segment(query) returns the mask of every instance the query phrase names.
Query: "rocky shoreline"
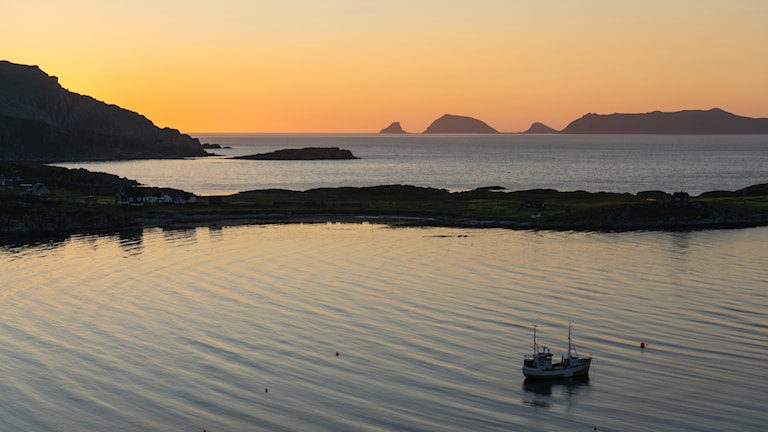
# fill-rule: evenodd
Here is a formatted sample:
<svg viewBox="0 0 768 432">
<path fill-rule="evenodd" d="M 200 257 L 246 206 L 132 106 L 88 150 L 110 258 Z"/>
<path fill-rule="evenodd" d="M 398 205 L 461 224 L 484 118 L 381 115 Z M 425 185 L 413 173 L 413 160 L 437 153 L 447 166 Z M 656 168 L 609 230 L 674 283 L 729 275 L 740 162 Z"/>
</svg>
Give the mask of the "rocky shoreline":
<svg viewBox="0 0 768 432">
<path fill-rule="evenodd" d="M 126 218 L 122 217 L 111 217 L 104 214 L 82 219 L 59 213 L 51 213 L 37 217 L 27 217 L 15 220 L 0 217 L 0 242 L 38 241 L 42 239 L 75 235 L 104 234 L 118 233 L 122 231 L 157 227 L 171 229 L 189 229 L 199 227 L 221 227 L 247 225 L 349 223 L 366 223 L 387 225 L 393 227 L 424 227 L 560 231 L 605 232 L 650 231 L 692 231 L 722 229 L 735 229 L 768 226 L 768 214 L 729 218 L 724 220 L 704 219 L 693 221 L 665 220 L 624 221 L 609 223 L 603 221 L 585 222 L 549 222 L 496 220 L 441 216 L 417 216 L 390 214 L 375 215 L 367 214 L 320 214 L 257 213 L 249 214 L 176 214 L 171 216 Z"/>
</svg>

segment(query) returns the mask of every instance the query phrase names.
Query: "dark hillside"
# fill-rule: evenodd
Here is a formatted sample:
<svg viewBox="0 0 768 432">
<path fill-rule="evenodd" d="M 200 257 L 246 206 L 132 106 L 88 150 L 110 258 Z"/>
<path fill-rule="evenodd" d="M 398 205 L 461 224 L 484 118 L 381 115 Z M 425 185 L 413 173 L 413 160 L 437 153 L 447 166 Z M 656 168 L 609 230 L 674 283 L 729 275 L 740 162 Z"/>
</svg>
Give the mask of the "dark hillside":
<svg viewBox="0 0 768 432">
<path fill-rule="evenodd" d="M 37 67 L 14 64 L 6 61 L 0 61 L 0 159 L 11 160 L 39 160 L 43 161 L 72 159 L 87 160 L 184 157 L 207 155 L 198 140 L 173 129 L 159 128 L 144 116 L 117 106 L 106 104 L 89 97 L 70 92 L 60 86 L 56 77 L 47 75 Z"/>
</svg>

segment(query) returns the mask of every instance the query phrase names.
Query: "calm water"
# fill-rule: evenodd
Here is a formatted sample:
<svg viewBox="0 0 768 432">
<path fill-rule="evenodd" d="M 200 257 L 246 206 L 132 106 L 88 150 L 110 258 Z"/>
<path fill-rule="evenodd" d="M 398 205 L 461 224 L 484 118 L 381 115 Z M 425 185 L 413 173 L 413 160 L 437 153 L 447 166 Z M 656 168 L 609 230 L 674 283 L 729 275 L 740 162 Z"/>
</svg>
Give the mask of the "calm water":
<svg viewBox="0 0 768 432">
<path fill-rule="evenodd" d="M 204 195 L 234 193 L 248 190 L 273 188 L 304 190 L 318 187 L 369 186 L 388 184 L 406 184 L 458 190 L 466 190 L 488 186 L 501 186 L 513 190 L 548 188 L 564 191 L 581 190 L 637 193 L 644 190 L 684 191 L 694 194 L 715 190 L 736 190 L 750 185 L 768 182 L 768 135 L 742 136 L 714 136 L 498 135 L 252 135 L 198 135 L 202 141 L 227 145 L 229 149 L 216 150 L 222 157 L 181 160 L 157 160 L 96 163 L 71 162 L 58 165 L 72 168 L 78 167 L 118 174 L 152 186 L 173 187 Z M 266 152 L 284 148 L 298 148 L 312 146 L 336 146 L 350 150 L 361 159 L 350 161 L 266 161 L 232 160 L 225 157 Z"/>
<path fill-rule="evenodd" d="M 591 233 L 448 229 L 397 229 L 367 224 L 202 227 L 188 230 L 149 229 L 110 236 L 77 236 L 58 242 L 0 248 L 0 315 L 0 424 L 7 430 L 40 431 L 468 431 L 682 431 L 763 430 L 768 420 L 768 268 L 765 261 L 768 228 L 678 233 Z M 240 161 L 217 157 L 203 159 L 60 164 L 119 174 L 150 185 L 175 187 L 205 195 L 266 188 L 305 189 L 320 187 L 408 184 L 462 190 L 498 184 L 512 190 L 536 188 L 619 192 L 732 190 L 768 181 L 767 136 L 537 136 L 225 135 L 200 138 L 232 147 L 219 152 L 231 156 L 304 146 L 337 146 L 352 150 L 360 160 L 300 162 Z M 595 358 L 589 382 L 525 383 L 520 369 L 523 356 L 531 351 L 532 325 L 538 324 L 539 340 L 558 355 L 566 348 L 568 321 L 572 321 L 578 350 Z"/>
<path fill-rule="evenodd" d="M 0 299 L 0 422 L 5 430 L 36 431 L 433 431 L 593 431 L 763 430 L 768 400 L 768 269 L 764 263 L 768 228 L 679 233 L 585 233 L 450 229 L 394 229 L 367 223 L 196 228 L 189 230 L 150 229 L 110 236 L 76 236 L 60 242 L 0 248 Z M 558 353 L 565 349 L 568 321 L 574 322 L 574 338 L 579 352 L 596 358 L 588 383 L 526 384 L 520 370 L 522 358 L 531 350 L 532 323 L 539 324 L 539 341 Z"/>
</svg>

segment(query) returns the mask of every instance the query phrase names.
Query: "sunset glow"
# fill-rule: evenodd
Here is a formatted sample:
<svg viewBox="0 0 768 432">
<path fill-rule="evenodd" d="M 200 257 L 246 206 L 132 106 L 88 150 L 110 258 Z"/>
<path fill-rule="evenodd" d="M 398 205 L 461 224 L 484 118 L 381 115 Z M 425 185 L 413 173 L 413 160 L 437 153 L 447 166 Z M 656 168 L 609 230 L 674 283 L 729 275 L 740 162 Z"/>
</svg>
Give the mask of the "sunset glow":
<svg viewBox="0 0 768 432">
<path fill-rule="evenodd" d="M 32 0 L 5 4 L 0 34 L 1 58 L 16 63 L 38 65 L 45 73 L 56 75 L 64 88 L 141 113 L 162 127 L 172 127 L 187 132 L 376 132 L 397 120 L 407 132 L 421 132 L 435 119 L 446 113 L 476 117 L 503 132 L 519 132 L 538 120 L 558 130 L 585 113 L 637 112 L 719 108 L 748 117 L 768 117 L 768 3 L 763 0 L 606 2 L 601 0 L 532 2 L 492 0 L 460 1 L 350 1 L 166 0 L 124 2 Z"/>
</svg>

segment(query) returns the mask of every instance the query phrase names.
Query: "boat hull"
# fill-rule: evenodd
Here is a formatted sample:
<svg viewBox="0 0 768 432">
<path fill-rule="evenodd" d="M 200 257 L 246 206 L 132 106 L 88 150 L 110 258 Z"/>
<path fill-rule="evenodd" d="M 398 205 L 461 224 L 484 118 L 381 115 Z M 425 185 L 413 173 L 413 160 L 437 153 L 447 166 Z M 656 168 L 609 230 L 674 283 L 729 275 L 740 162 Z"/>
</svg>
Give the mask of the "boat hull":
<svg viewBox="0 0 768 432">
<path fill-rule="evenodd" d="M 522 369 L 524 376 L 529 379 L 559 379 L 579 377 L 588 375 L 590 364 L 591 366 L 591 361 L 584 361 L 584 362 L 572 367 L 564 368 L 542 369 L 524 366 Z"/>
</svg>

